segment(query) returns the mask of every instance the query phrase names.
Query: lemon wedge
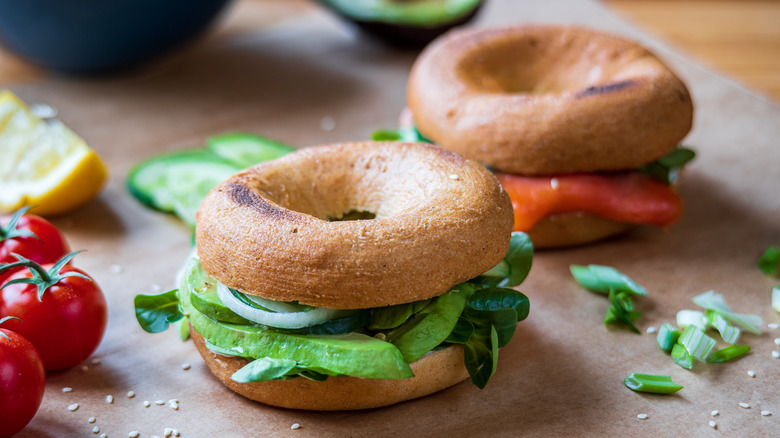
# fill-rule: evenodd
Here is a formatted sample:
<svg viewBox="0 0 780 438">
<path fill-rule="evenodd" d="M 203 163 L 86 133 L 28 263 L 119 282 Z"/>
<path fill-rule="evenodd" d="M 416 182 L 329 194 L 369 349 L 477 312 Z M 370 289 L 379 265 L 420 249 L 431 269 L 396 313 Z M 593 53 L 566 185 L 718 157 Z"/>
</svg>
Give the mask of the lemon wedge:
<svg viewBox="0 0 780 438">
<path fill-rule="evenodd" d="M 106 166 L 98 155 L 86 145 L 85 141 L 58 120 L 45 121 L 33 114 L 25 103 L 8 90 L 0 90 L 0 211 L 9 212 L 25 206 L 33 206 L 31 212 L 43 216 L 50 216 L 66 213 L 87 202 L 99 193 L 106 181 L 108 175 Z"/>
</svg>

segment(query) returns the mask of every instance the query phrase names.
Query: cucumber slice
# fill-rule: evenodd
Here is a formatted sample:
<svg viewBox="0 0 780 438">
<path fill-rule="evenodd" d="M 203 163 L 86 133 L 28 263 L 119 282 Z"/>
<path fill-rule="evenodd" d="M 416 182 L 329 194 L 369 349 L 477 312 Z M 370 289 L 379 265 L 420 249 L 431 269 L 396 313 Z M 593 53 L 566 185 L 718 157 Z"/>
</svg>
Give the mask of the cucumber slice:
<svg viewBox="0 0 780 438">
<path fill-rule="evenodd" d="M 201 203 L 210 190 L 219 183 L 238 171 L 237 167 L 206 150 L 187 150 L 164 154 L 142 162 L 130 171 L 127 180 L 127 186 L 132 195 L 145 205 L 161 211 L 174 213 L 191 226 L 195 225 L 195 214 Z"/>
<path fill-rule="evenodd" d="M 251 134 L 250 133 L 230 133 L 212 137 L 207 140 L 207 146 L 210 151 L 227 161 L 242 169 L 266 161 L 273 160 L 296 150 L 295 148 L 277 141 Z"/>
</svg>

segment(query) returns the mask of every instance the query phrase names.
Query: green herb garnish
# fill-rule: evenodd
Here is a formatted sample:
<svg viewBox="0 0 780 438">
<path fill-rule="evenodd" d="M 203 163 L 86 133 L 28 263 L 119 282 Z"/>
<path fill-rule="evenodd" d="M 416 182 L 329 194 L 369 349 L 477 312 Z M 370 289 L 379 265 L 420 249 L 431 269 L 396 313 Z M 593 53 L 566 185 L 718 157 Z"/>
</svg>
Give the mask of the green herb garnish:
<svg viewBox="0 0 780 438">
<path fill-rule="evenodd" d="M 176 289 L 167 292 L 155 295 L 136 295 L 134 299 L 135 314 L 138 322 L 142 329 L 150 333 L 158 333 L 166 330 L 171 323 L 181 320 L 184 316 L 179 309 L 179 300 Z"/>
<path fill-rule="evenodd" d="M 769 246 L 758 260 L 758 267 L 766 276 L 777 276 L 780 272 L 780 249 L 774 246 Z"/>
<path fill-rule="evenodd" d="M 693 150 L 681 146 L 676 149 L 665 156 L 653 162 L 643 166 L 638 169 L 639 172 L 644 173 L 667 184 L 675 183 L 678 178 L 680 170 L 689 162 L 694 159 L 696 154 Z"/>
<path fill-rule="evenodd" d="M 634 373 L 630 373 L 624 380 L 624 384 L 633 391 L 640 392 L 663 394 L 672 394 L 682 389 L 684 387 L 673 382 L 670 376 Z"/>
<path fill-rule="evenodd" d="M 607 294 L 610 302 L 610 306 L 604 318 L 604 324 L 616 323 L 622 324 L 634 333 L 641 334 L 640 330 L 632 323 L 642 315 L 634 309 L 634 305 L 631 295 L 647 296 L 646 290 L 627 276 L 611 267 L 599 265 L 582 266 L 578 265 L 571 265 L 570 270 L 576 281 L 585 288 L 596 293 Z"/>
</svg>

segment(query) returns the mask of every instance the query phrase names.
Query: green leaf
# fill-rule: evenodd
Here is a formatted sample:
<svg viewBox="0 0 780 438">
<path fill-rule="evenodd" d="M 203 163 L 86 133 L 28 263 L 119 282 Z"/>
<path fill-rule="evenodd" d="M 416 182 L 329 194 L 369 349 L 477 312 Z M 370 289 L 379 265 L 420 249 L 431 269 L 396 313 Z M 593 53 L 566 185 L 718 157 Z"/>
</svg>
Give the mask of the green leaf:
<svg viewBox="0 0 780 438">
<path fill-rule="evenodd" d="M 672 381 L 671 376 L 634 373 L 630 373 L 624 380 L 624 384 L 633 391 L 639 392 L 663 394 L 671 394 L 683 389 L 683 386 L 677 384 Z"/>
<path fill-rule="evenodd" d="M 706 309 L 720 313 L 722 317 L 731 323 L 745 330 L 755 334 L 761 334 L 762 319 L 759 315 L 749 314 L 739 314 L 732 312 L 730 308 L 726 304 L 723 296 L 712 291 L 708 291 L 693 298 L 692 301 L 696 304 Z"/>
<path fill-rule="evenodd" d="M 386 340 L 397 347 L 401 352 L 405 361 L 410 364 L 444 341 L 453 330 L 463 310 L 468 296 L 473 290 L 472 286 L 464 283 L 458 285 L 443 295 L 432 299 L 428 305 L 406 322 L 387 334 Z"/>
<path fill-rule="evenodd" d="M 766 276 L 775 276 L 780 274 L 780 249 L 774 246 L 769 246 L 758 260 L 758 267 Z"/>
<path fill-rule="evenodd" d="M 408 320 L 414 314 L 423 308 L 431 300 L 423 300 L 416 302 L 390 306 L 372 309 L 368 329 L 373 330 L 384 330 L 396 328 Z"/>
<path fill-rule="evenodd" d="M 395 130 L 379 130 L 372 133 L 371 138 L 374 141 L 392 141 L 415 142 L 433 143 L 426 138 L 414 127 L 401 127 Z"/>
<path fill-rule="evenodd" d="M 518 322 L 526 318 L 529 313 L 529 300 L 524 294 L 511 289 L 491 287 L 479 290 L 469 297 L 463 314 L 478 330 L 482 327 L 492 326 L 496 329 L 498 338 L 498 347 L 500 348 L 508 344 L 512 338 Z"/>
<path fill-rule="evenodd" d="M 497 367 L 498 355 L 498 334 L 495 327 L 491 325 L 479 333 L 475 333 L 468 342 L 463 345 L 465 357 L 464 362 L 472 380 L 473 384 L 481 389 L 485 387 L 490 378 L 494 375 Z"/>
<path fill-rule="evenodd" d="M 150 333 L 158 333 L 166 330 L 170 324 L 182 319 L 184 316 L 179 309 L 179 299 L 177 295 L 177 290 L 170 291 L 156 295 L 144 295 L 140 294 L 135 296 L 134 301 L 135 312 L 137 320 L 142 329 Z"/>
<path fill-rule="evenodd" d="M 511 236 L 509 248 L 503 260 L 493 268 L 471 281 L 478 284 L 492 285 L 502 287 L 513 287 L 519 285 L 524 281 L 531 269 L 533 257 L 533 246 L 531 241 L 527 234 L 520 232 L 513 232 Z"/>
<path fill-rule="evenodd" d="M 710 363 L 719 363 L 731 360 L 742 356 L 746 354 L 751 350 L 750 346 L 746 345 L 733 345 L 716 351 L 710 355 L 707 361 Z"/>
<path fill-rule="evenodd" d="M 473 324 L 467 319 L 461 316 L 458 320 L 454 329 L 448 336 L 444 342 L 451 343 L 455 343 L 462 344 L 468 342 L 468 341 L 474 332 L 475 329 Z"/>
<path fill-rule="evenodd" d="M 665 156 L 655 161 L 640 167 L 638 171 L 657 179 L 666 184 L 674 183 L 678 178 L 680 170 L 689 162 L 694 159 L 696 154 L 693 150 L 681 146 L 676 149 Z"/>
<path fill-rule="evenodd" d="M 580 285 L 589 290 L 598 293 L 607 294 L 611 291 L 620 292 L 625 292 L 634 295 L 647 296 L 646 290 L 628 277 L 615 269 L 611 267 L 599 265 L 589 265 L 587 266 L 571 265 L 570 270 L 575 279 Z"/>
<path fill-rule="evenodd" d="M 231 376 L 231 380 L 241 383 L 260 382 L 282 379 L 292 373 L 297 375 L 297 362 L 289 359 L 276 359 L 267 357 L 258 359 L 252 361 L 237 371 Z"/>
<path fill-rule="evenodd" d="M 684 346 L 676 342 L 672 348 L 671 352 L 671 356 L 675 363 L 684 368 L 690 370 L 693 368 L 693 359 Z"/>
</svg>

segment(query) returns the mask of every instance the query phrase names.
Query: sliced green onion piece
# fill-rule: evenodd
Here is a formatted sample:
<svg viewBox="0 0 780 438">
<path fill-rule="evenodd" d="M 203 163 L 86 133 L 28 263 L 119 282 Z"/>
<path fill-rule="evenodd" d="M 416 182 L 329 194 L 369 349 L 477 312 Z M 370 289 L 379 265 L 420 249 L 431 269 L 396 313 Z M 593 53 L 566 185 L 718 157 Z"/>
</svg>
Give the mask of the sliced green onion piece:
<svg viewBox="0 0 780 438">
<path fill-rule="evenodd" d="M 606 294 L 613 290 L 617 292 L 626 292 L 630 294 L 637 295 L 646 296 L 647 292 L 644 288 L 636 283 L 624 274 L 609 266 L 595 265 L 582 266 L 578 265 L 571 265 L 570 270 L 576 281 L 585 288 L 594 292 Z"/>
<path fill-rule="evenodd" d="M 712 353 L 708 359 L 708 363 L 719 363 L 731 360 L 742 356 L 747 353 L 751 350 L 750 346 L 746 345 L 733 345 Z"/>
<path fill-rule="evenodd" d="M 706 361 L 716 344 L 716 340 L 706 335 L 703 330 L 693 325 L 689 325 L 684 330 L 680 336 L 678 343 L 681 344 L 692 357 L 700 361 Z"/>
<path fill-rule="evenodd" d="M 634 391 L 641 392 L 663 394 L 668 394 L 675 393 L 684 387 L 673 382 L 670 376 L 634 373 L 630 373 L 624 380 L 624 384 Z"/>
<path fill-rule="evenodd" d="M 685 328 L 690 325 L 697 327 L 703 331 L 706 330 L 705 316 L 703 312 L 692 310 L 682 310 L 677 313 L 676 319 L 678 327 Z"/>
<path fill-rule="evenodd" d="M 605 324 L 613 321 L 624 325 L 630 330 L 637 334 L 641 334 L 638 328 L 633 324 L 634 320 L 638 319 L 641 313 L 633 311 L 634 307 L 633 302 L 628 294 L 624 292 L 615 293 L 615 290 L 610 290 L 608 297 L 612 307 L 609 308 L 605 318 Z"/>
<path fill-rule="evenodd" d="M 691 370 L 693 367 L 693 358 L 681 344 L 677 343 L 672 347 L 671 356 L 675 363 L 684 368 Z"/>
<path fill-rule="evenodd" d="M 773 288 L 772 292 L 771 301 L 773 309 L 779 313 L 780 313 L 780 285 L 778 285 Z"/>
<path fill-rule="evenodd" d="M 780 249 L 774 246 L 769 246 L 762 255 L 759 259 L 758 264 L 759 269 L 765 274 L 769 276 L 780 274 Z"/>
<path fill-rule="evenodd" d="M 218 281 L 217 286 L 217 294 L 222 303 L 235 313 L 251 321 L 272 327 L 292 329 L 308 327 L 322 323 L 339 316 L 342 312 L 342 310 L 324 308 L 319 307 L 313 308 L 309 311 L 281 312 L 270 312 L 248 304 L 233 294 L 229 288 Z"/>
<path fill-rule="evenodd" d="M 725 343 L 734 344 L 739 338 L 741 333 L 740 329 L 729 324 L 727 320 L 718 312 L 708 310 L 704 313 L 710 325 L 718 331 Z"/>
<path fill-rule="evenodd" d="M 693 298 L 692 301 L 696 304 L 706 309 L 715 311 L 721 314 L 729 322 L 743 329 L 755 334 L 761 334 L 762 317 L 751 314 L 739 314 L 732 312 L 725 302 L 722 295 L 717 294 L 713 291 L 709 291 Z"/>
<path fill-rule="evenodd" d="M 674 328 L 670 325 L 664 322 L 659 329 L 657 336 L 657 342 L 659 347 L 664 351 L 671 351 L 673 347 L 676 343 L 680 335 L 680 331 Z"/>
</svg>

